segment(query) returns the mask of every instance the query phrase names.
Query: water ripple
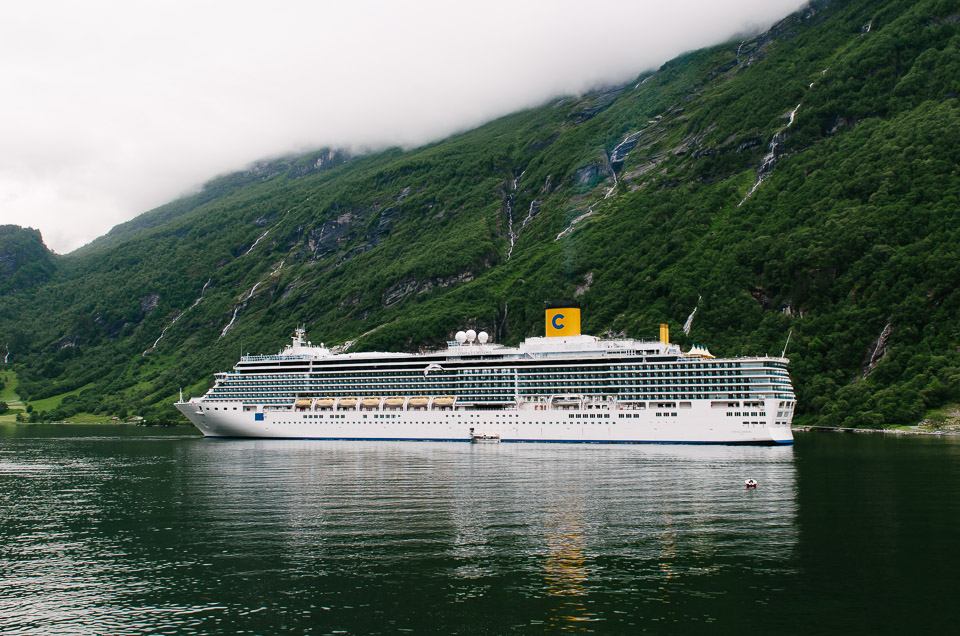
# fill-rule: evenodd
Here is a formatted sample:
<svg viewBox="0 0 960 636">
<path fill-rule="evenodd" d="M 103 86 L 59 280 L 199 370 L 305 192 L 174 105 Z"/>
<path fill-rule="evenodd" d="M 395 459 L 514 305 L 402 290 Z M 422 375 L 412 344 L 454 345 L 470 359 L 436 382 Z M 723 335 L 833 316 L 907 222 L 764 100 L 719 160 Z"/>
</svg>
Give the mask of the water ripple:
<svg viewBox="0 0 960 636">
<path fill-rule="evenodd" d="M 773 582 L 795 570 L 789 563 L 797 543 L 797 490 L 793 450 L 710 447 L 496 445 L 203 440 L 159 437 L 134 439 L 50 437 L 4 440 L 0 471 L 0 579 L 0 631 L 7 634 L 260 633 L 387 633 L 406 629 L 479 633 L 524 629 L 623 630 L 635 625 L 640 611 L 652 621 L 669 619 L 678 608 L 709 623 L 709 609 L 731 594 L 729 579 L 749 571 L 756 586 L 748 595 L 755 600 L 774 597 Z M 742 487 L 746 476 L 761 481 L 757 492 Z"/>
</svg>

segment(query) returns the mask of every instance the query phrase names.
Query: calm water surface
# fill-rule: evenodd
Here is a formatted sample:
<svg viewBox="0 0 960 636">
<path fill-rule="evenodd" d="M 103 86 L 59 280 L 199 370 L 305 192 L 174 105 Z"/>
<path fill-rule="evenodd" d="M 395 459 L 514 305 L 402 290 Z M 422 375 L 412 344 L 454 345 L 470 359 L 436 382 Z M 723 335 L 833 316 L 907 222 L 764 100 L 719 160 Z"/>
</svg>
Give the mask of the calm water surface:
<svg viewBox="0 0 960 636">
<path fill-rule="evenodd" d="M 883 633 L 952 630 L 960 550 L 960 440 L 807 433 L 789 448 L 206 440 L 184 434 L 115 427 L 0 427 L 0 634 L 158 634 L 487 633 L 561 631 L 608 633 L 673 632 Z M 756 492 L 742 487 L 748 476 L 760 481 Z"/>
</svg>

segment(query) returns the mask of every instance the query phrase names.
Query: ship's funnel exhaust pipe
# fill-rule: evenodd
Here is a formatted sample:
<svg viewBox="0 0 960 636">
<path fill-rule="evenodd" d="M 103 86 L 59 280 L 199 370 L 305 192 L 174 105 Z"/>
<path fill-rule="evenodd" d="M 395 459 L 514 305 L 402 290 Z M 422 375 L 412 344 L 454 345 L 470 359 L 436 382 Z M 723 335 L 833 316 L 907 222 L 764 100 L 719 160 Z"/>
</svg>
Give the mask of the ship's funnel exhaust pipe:
<svg viewBox="0 0 960 636">
<path fill-rule="evenodd" d="M 552 303 L 546 304 L 546 319 L 545 332 L 547 337 L 578 336 L 581 332 L 579 303 L 572 301 Z"/>
<path fill-rule="evenodd" d="M 669 344 L 669 325 L 665 323 L 660 323 L 660 341 L 664 344 Z"/>
</svg>

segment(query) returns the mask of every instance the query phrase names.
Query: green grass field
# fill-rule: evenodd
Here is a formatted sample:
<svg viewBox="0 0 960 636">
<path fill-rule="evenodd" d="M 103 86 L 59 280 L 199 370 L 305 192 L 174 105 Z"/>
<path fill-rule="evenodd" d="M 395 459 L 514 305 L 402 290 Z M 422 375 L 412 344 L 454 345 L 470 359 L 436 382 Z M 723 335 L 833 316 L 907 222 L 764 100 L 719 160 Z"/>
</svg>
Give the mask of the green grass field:
<svg viewBox="0 0 960 636">
<path fill-rule="evenodd" d="M 25 411 L 25 406 L 16 391 L 18 384 L 18 379 L 15 372 L 7 370 L 0 372 L 0 377 L 5 385 L 0 394 L 0 401 L 5 401 L 11 409 L 0 417 L 0 424 L 15 423 L 17 414 Z M 65 398 L 71 395 L 75 395 L 92 385 L 88 385 L 65 393 L 35 401 L 31 403 L 35 410 L 45 411 L 58 407 Z M 80 423 L 95 423 L 110 422 L 110 416 L 85 413 L 80 413 L 71 417 L 70 421 Z"/>
<path fill-rule="evenodd" d="M 0 378 L 5 386 L 0 392 L 0 401 L 6 402 L 10 409 L 5 413 L 0 416 L 0 423 L 14 423 L 16 420 L 16 415 L 24 410 L 24 406 L 16 391 L 18 384 L 18 379 L 15 372 L 8 370 L 0 371 Z"/>
<path fill-rule="evenodd" d="M 73 395 L 77 395 L 81 392 L 94 385 L 92 383 L 71 391 L 46 398 L 33 401 L 30 403 L 37 411 L 47 411 L 59 407 L 65 397 Z"/>
<path fill-rule="evenodd" d="M 69 417 L 69 422 L 74 423 L 111 423 L 111 416 L 100 414 L 78 413 Z"/>
<path fill-rule="evenodd" d="M 6 402 L 9 406 L 13 407 L 17 406 L 22 407 L 22 403 L 16 391 L 18 384 L 18 379 L 15 372 L 8 370 L 4 371 L 0 371 L 0 378 L 5 386 L 0 392 L 0 401 Z"/>
</svg>

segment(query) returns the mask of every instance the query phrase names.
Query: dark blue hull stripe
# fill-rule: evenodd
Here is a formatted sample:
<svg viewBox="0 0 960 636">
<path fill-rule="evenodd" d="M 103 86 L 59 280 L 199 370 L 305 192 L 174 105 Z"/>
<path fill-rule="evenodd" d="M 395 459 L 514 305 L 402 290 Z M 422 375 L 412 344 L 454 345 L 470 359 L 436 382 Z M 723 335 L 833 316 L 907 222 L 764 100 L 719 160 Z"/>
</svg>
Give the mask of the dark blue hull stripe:
<svg viewBox="0 0 960 636">
<path fill-rule="evenodd" d="M 645 440 L 579 440 L 539 439 L 502 439 L 501 443 L 552 443 L 575 444 L 649 444 L 672 445 L 735 445 L 768 446 L 786 446 L 794 444 L 794 440 L 780 441 L 775 440 L 761 441 L 667 441 Z M 216 436 L 211 435 L 207 438 L 220 439 L 260 439 L 293 440 L 346 441 L 400 441 L 423 442 L 471 442 L 471 439 L 457 438 L 418 438 L 356 437 L 276 437 Z"/>
</svg>

